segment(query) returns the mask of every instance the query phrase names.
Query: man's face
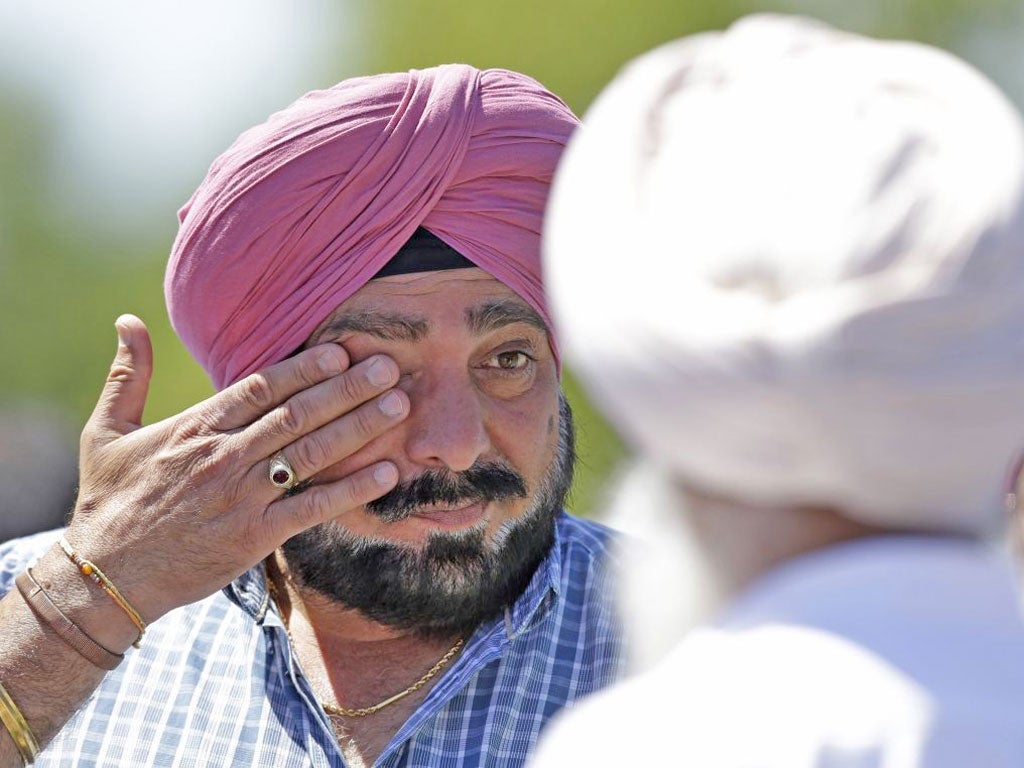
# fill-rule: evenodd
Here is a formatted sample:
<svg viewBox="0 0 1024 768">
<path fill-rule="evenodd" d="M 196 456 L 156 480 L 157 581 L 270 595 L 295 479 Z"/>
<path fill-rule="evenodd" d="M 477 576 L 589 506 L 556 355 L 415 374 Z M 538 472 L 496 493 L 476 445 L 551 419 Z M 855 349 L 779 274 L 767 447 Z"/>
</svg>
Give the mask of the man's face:
<svg viewBox="0 0 1024 768">
<path fill-rule="evenodd" d="M 317 475 L 311 482 L 330 481 L 377 460 L 388 459 L 399 467 L 400 486 L 369 506 L 341 513 L 336 520 L 293 538 L 283 548 L 290 567 L 305 584 L 383 623 L 427 633 L 467 632 L 521 592 L 552 541 L 554 516 L 561 507 L 571 479 L 573 453 L 570 413 L 560 396 L 555 364 L 541 319 L 513 291 L 482 270 L 473 268 L 400 275 L 373 280 L 338 308 L 307 341 L 307 345 L 334 341 L 343 344 L 354 363 L 381 352 L 395 359 L 401 373 L 398 386 L 410 396 L 410 415 L 398 426 L 346 460 Z"/>
</svg>

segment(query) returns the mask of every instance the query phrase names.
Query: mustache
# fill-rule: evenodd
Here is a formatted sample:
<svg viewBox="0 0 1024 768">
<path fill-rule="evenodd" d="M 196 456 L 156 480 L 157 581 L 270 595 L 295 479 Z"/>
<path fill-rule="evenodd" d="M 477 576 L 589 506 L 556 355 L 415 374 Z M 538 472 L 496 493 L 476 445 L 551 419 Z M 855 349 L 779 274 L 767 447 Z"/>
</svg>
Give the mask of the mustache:
<svg viewBox="0 0 1024 768">
<path fill-rule="evenodd" d="M 454 473 L 444 470 L 427 470 L 413 480 L 400 484 L 383 496 L 366 504 L 366 510 L 386 522 L 397 522 L 410 516 L 420 507 L 431 505 L 464 506 L 471 503 L 509 500 L 527 497 L 527 486 L 522 476 L 507 464 L 492 461 L 476 463 L 464 472 Z"/>
</svg>

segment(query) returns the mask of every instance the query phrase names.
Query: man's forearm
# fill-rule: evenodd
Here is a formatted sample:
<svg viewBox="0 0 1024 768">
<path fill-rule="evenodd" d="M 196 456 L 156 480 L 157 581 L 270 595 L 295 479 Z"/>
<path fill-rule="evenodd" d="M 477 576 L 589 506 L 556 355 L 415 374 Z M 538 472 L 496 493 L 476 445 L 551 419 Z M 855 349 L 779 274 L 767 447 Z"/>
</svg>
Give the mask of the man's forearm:
<svg viewBox="0 0 1024 768">
<path fill-rule="evenodd" d="M 107 672 L 89 661 L 62 638 L 26 601 L 17 589 L 12 589 L 0 602 L 0 681 L 25 718 L 40 746 L 48 743 L 102 681 Z M 134 638 L 134 628 L 113 601 L 79 575 L 70 563 L 64 562 L 57 551 L 51 549 L 33 568 L 33 574 L 58 609 L 90 637 L 110 651 L 121 654 Z M 0 728 L 0 768 L 22 766 L 22 758 L 7 728 Z"/>
<path fill-rule="evenodd" d="M 0 602 L 0 634 L 5 638 L 0 650 L 0 680 L 23 714 L 40 745 L 47 743 L 103 679 L 105 671 L 93 666 L 62 640 L 56 632 L 42 623 L 15 589 Z M 5 727 L 0 735 L 0 766 L 4 768 L 21 766 L 23 761 L 9 733 Z"/>
</svg>

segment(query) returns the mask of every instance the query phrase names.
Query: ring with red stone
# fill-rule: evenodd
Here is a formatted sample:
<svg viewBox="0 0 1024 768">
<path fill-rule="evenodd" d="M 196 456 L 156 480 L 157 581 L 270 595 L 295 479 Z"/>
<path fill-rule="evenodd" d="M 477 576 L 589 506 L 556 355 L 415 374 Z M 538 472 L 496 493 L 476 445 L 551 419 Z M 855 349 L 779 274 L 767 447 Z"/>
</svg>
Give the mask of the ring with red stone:
<svg viewBox="0 0 1024 768">
<path fill-rule="evenodd" d="M 293 488 L 298 482 L 295 472 L 287 460 L 283 452 L 279 452 L 271 458 L 269 468 L 269 478 L 273 485 L 287 491 Z"/>
</svg>

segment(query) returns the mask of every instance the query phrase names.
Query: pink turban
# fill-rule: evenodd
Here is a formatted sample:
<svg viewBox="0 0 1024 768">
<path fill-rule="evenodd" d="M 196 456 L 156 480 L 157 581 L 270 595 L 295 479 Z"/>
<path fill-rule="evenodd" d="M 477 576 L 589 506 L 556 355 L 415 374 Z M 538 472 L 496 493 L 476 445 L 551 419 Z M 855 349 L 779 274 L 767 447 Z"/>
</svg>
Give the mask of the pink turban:
<svg viewBox="0 0 1024 768">
<path fill-rule="evenodd" d="M 504 70 L 479 70 L 466 65 L 446 65 L 430 69 L 347 80 L 325 91 L 313 91 L 244 134 L 210 166 L 209 174 L 179 214 L 181 224 L 166 272 L 165 294 L 171 321 L 182 341 L 219 389 L 294 352 L 325 318 L 376 274 L 421 225 L 521 296 L 552 327 L 542 291 L 539 258 L 541 220 L 555 166 L 578 120 L 564 103 L 529 77 Z"/>
</svg>

